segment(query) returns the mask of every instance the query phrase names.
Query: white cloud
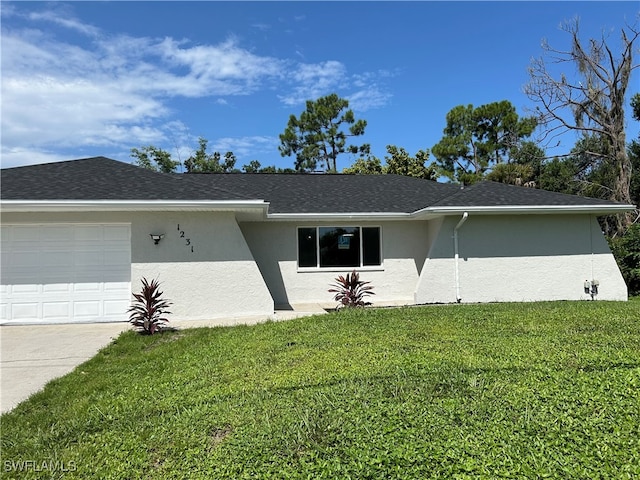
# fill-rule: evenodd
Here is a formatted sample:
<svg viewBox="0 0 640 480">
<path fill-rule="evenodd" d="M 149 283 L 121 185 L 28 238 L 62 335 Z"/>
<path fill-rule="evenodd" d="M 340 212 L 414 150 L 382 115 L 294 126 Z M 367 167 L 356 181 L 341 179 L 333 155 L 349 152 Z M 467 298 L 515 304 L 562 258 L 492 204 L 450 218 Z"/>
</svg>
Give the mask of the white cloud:
<svg viewBox="0 0 640 480">
<path fill-rule="evenodd" d="M 32 163 L 33 158 L 48 158 L 47 152 L 62 148 L 149 144 L 163 139 L 162 123 L 172 114 L 166 103 L 169 98 L 239 95 L 251 93 L 265 80 L 279 76 L 283 61 L 255 55 L 229 41 L 216 45 L 192 47 L 169 38 L 158 40 L 125 36 L 101 36 L 99 30 L 73 19 L 59 17 L 52 11 L 31 13 L 28 17 L 33 21 L 46 21 L 96 37 L 92 43 L 82 46 L 61 42 L 38 30 L 3 28 L 2 87 L 2 119 L 3 153 L 10 156 L 13 162 Z"/>
<path fill-rule="evenodd" d="M 42 11 L 40 12 L 32 12 L 28 14 L 28 19 L 36 21 L 47 21 L 89 36 L 97 36 L 100 30 L 93 26 L 85 24 L 74 18 L 67 15 L 61 15 L 60 12 L 46 11 Z"/>
<path fill-rule="evenodd" d="M 315 99 L 319 97 L 333 92 L 342 87 L 346 86 L 346 67 L 341 63 L 337 61 L 328 61 L 318 64 L 299 64 L 291 77 L 295 85 L 291 94 L 279 96 L 281 101 L 288 106 L 301 104 L 310 99 Z"/>
<path fill-rule="evenodd" d="M 334 92 L 358 89 L 347 98 L 361 109 L 380 107 L 388 98 L 367 74 L 348 75 L 346 65 L 334 60 L 315 63 L 298 63 L 291 59 L 262 56 L 242 47 L 232 38 L 216 44 L 198 44 L 167 37 L 162 39 L 107 33 L 74 17 L 69 6 L 48 5 L 47 9 L 25 13 L 21 6 L 13 4 L 2 10 L 2 113 L 1 118 L 3 166 L 61 160 L 64 151 L 84 151 L 101 147 L 115 152 L 128 151 L 131 145 L 165 144 L 168 140 L 180 152 L 193 141 L 188 127 L 176 120 L 179 113 L 172 110 L 169 102 L 174 99 L 215 97 L 215 105 L 227 105 L 229 96 L 253 94 L 262 90 L 274 91 L 283 104 L 290 106 Z M 217 140 L 216 149 L 223 151 L 231 150 L 240 156 L 253 156 L 277 148 L 278 139 L 264 136 L 247 136 L 235 139 L 227 138 Z M 86 41 L 72 43 L 54 35 L 60 28 L 83 35 Z M 39 30 L 44 24 L 55 28 Z"/>
<path fill-rule="evenodd" d="M 273 152 L 280 143 L 279 139 L 275 137 L 265 136 L 245 136 L 247 137 L 230 138 L 232 137 L 219 138 L 209 144 L 209 150 L 213 151 L 217 151 L 223 154 L 228 151 L 232 151 L 239 159 L 243 159 L 247 161 L 254 160 L 257 154 L 269 152 Z M 242 166 L 236 165 L 239 169 Z"/>
<path fill-rule="evenodd" d="M 261 31 L 267 31 L 271 29 L 271 25 L 267 24 L 259 23 L 255 23 L 257 24 L 253 24 L 250 26 Z"/>
<path fill-rule="evenodd" d="M 229 40 L 217 45 L 202 45 L 191 47 L 182 47 L 180 42 L 167 38 L 157 45 L 158 53 L 173 67 L 185 67 L 189 70 L 188 74 L 181 77 L 174 77 L 177 81 L 172 83 L 172 91 L 187 96 L 247 94 L 252 92 L 262 80 L 280 77 L 286 62 L 274 58 L 257 56 L 237 46 L 234 40 Z"/>
<path fill-rule="evenodd" d="M 349 101 L 349 107 L 357 111 L 364 111 L 381 107 L 387 104 L 392 95 L 389 93 L 381 91 L 375 83 L 374 85 L 364 86 L 364 88 L 346 97 Z"/>
<path fill-rule="evenodd" d="M 24 147 L 8 147 L 3 144 L 1 151 L 1 167 L 6 168 L 20 166 L 55 162 L 60 161 L 69 160 L 69 157 L 62 153 Z"/>
</svg>

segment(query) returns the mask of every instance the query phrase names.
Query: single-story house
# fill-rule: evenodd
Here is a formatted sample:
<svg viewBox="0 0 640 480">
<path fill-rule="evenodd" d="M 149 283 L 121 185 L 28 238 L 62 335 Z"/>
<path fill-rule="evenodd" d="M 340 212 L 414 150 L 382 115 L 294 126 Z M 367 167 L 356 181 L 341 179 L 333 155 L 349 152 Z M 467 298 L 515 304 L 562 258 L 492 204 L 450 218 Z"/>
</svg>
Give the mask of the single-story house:
<svg viewBox="0 0 640 480">
<path fill-rule="evenodd" d="M 142 277 L 159 279 L 166 297 L 173 302 L 171 319 L 223 319 L 273 314 L 275 308 L 313 303 L 326 307 L 336 306 L 328 289 L 335 277 L 356 269 L 374 288 L 373 305 L 560 300 L 591 300 L 593 291 L 583 284 L 598 281 L 597 300 L 627 300 L 626 286 L 597 221 L 597 216 L 627 211 L 634 206 L 490 182 L 465 187 L 394 175 L 286 174 L 163 174 L 103 157 L 1 169 L 1 265 L 2 323 L 94 322 L 126 320 L 132 291 L 139 291 Z"/>
</svg>

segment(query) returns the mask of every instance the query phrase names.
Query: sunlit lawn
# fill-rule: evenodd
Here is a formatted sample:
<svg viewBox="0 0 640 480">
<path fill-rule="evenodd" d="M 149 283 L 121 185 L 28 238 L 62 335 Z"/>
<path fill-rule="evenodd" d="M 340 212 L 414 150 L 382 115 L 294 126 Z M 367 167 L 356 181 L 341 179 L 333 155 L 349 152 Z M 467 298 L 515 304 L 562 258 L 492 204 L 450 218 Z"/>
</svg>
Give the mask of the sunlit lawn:
<svg viewBox="0 0 640 480">
<path fill-rule="evenodd" d="M 128 331 L 97 356 L 2 417 L 2 478 L 256 478 L 382 479 L 387 478 L 640 478 L 640 300 L 628 302 L 568 302 L 525 304 L 460 305 L 389 309 L 370 309 L 246 327 L 182 330 L 148 337 Z"/>
</svg>

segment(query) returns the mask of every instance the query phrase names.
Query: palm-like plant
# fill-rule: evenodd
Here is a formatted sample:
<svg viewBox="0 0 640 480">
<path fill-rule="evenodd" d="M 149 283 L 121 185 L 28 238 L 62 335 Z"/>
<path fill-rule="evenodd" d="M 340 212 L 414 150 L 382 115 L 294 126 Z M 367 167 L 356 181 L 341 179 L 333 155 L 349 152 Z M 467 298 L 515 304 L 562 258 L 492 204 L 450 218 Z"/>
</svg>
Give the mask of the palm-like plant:
<svg viewBox="0 0 640 480">
<path fill-rule="evenodd" d="M 363 300 L 370 295 L 376 295 L 371 291 L 373 287 L 368 285 L 370 282 L 361 281 L 357 272 L 353 270 L 350 275 L 349 272 L 346 276 L 340 276 L 335 279 L 336 283 L 329 285 L 334 288 L 327 290 L 331 293 L 335 293 L 334 300 L 339 302 L 338 308 L 349 307 L 362 307 L 372 304 Z"/>
<path fill-rule="evenodd" d="M 129 320 L 134 326 L 142 328 L 143 331 L 149 334 L 153 334 L 162 329 L 168 320 L 164 315 L 172 313 L 166 309 L 171 305 L 171 302 L 161 298 L 163 293 L 159 288 L 159 282 L 154 279 L 149 283 L 143 276 L 142 281 L 143 286 L 140 293 L 133 293 L 135 300 L 127 312 L 130 314 Z"/>
</svg>

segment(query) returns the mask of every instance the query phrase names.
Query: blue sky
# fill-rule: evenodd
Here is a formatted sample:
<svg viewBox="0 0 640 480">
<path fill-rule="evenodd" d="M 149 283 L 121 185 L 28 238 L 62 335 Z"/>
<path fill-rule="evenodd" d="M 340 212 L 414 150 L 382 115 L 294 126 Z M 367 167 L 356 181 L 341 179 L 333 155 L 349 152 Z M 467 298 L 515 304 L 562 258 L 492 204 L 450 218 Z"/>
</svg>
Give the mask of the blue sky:
<svg viewBox="0 0 640 480">
<path fill-rule="evenodd" d="M 210 151 L 235 152 L 238 167 L 258 159 L 263 166 L 293 167 L 294 158 L 280 156 L 278 135 L 284 131 L 290 114 L 300 115 L 307 100 L 334 92 L 348 100 L 357 117 L 368 121 L 365 135 L 358 141 L 372 144 L 372 153 L 382 158 L 388 143 L 403 147 L 410 153 L 430 148 L 441 139 L 447 111 L 460 104 L 478 105 L 506 99 L 513 103 L 521 115 L 534 106 L 522 92 L 530 59 L 542 55 L 542 38 L 558 49 L 570 49 L 569 36 L 559 28 L 562 22 L 579 15 L 581 38 L 607 36 L 615 47 L 621 27 L 638 21 L 638 2 L 131 2 L 109 2 L 2 2 L 2 167 L 7 167 L 103 155 L 131 163 L 130 148 L 152 145 L 166 149 L 182 161 L 190 155 L 200 136 L 209 140 Z M 569 150 L 575 138 L 566 136 L 557 151 Z M 345 155 L 338 161 L 339 170 L 349 165 L 355 158 Z M 630 94 L 640 91 L 637 71 L 630 86 Z M 637 124 L 630 124 L 629 132 L 637 132 Z M 570 69 L 564 72 L 571 78 L 576 72 Z"/>
</svg>

